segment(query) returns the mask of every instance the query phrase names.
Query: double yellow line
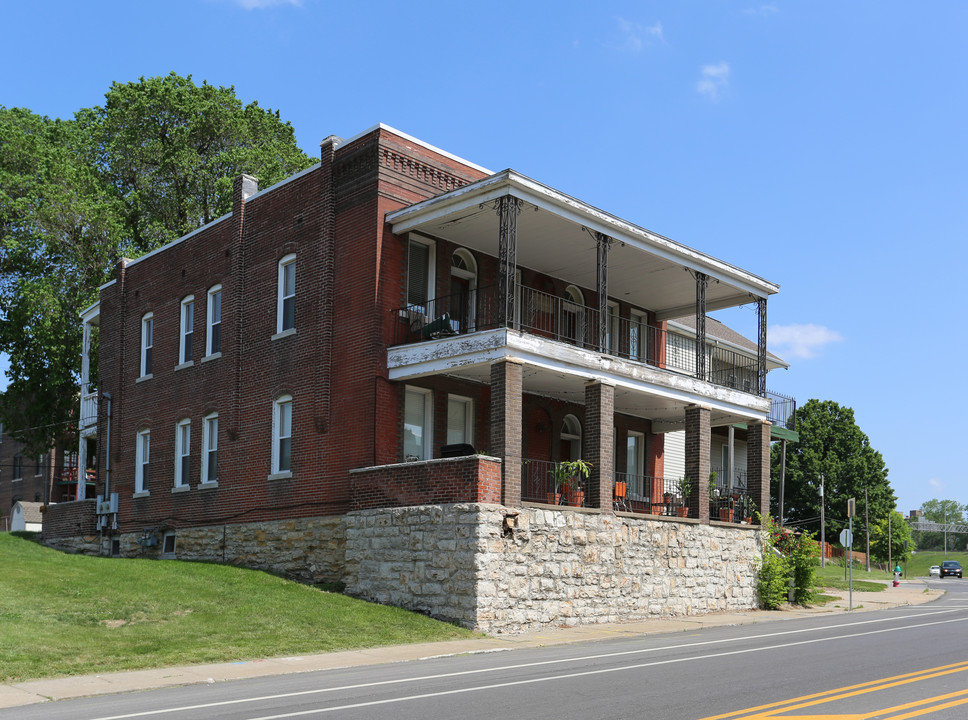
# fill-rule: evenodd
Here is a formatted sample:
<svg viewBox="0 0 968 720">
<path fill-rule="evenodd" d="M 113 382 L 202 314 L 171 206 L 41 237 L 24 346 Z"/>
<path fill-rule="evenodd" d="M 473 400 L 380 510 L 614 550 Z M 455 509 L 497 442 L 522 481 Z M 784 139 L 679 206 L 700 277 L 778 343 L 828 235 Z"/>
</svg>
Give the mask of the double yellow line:
<svg viewBox="0 0 968 720">
<path fill-rule="evenodd" d="M 852 714 L 794 713 L 796 711 L 856 696 L 875 692 L 943 676 L 968 671 L 968 661 L 854 685 L 725 714 L 707 717 L 702 720 L 724 720 L 728 719 L 759 720 L 771 719 L 776 720 L 865 720 L 869 718 L 880 717 L 901 720 L 920 716 L 968 703 L 968 689 L 942 695 L 933 695 L 929 698 L 891 707 L 882 708 L 863 713 Z"/>
</svg>

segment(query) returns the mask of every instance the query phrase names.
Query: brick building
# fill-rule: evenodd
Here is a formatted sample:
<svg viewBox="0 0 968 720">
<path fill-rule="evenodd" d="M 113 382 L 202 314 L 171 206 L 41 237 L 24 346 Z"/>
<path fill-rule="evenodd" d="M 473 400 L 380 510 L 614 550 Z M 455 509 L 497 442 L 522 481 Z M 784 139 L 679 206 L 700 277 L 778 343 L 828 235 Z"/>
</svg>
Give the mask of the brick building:
<svg viewBox="0 0 968 720">
<path fill-rule="evenodd" d="M 121 262 L 96 305 L 84 312 L 86 355 L 99 334 L 98 378 L 90 378 L 87 356 L 82 371 L 81 466 L 96 465 L 98 494 L 118 501 L 100 505 L 103 553 L 213 559 L 264 567 L 312 581 L 342 580 L 352 594 L 414 608 L 486 630 L 511 631 L 548 625 L 753 606 L 760 533 L 737 514 L 711 521 L 709 483 L 694 482 L 687 498 L 664 472 L 664 439 L 669 432 L 683 431 L 685 476 L 708 478 L 714 429 L 741 425 L 744 432 L 748 502 L 767 513 L 769 493 L 770 401 L 767 390 L 766 301 L 779 287 L 755 275 L 622 220 L 511 170 L 494 173 L 382 125 L 344 142 L 332 136 L 321 144 L 321 163 L 261 192 L 254 178 L 237 178 L 232 213 L 139 259 Z M 739 353 L 706 338 L 706 312 L 751 303 L 758 313 L 759 337 L 753 353 Z M 560 462 L 578 458 L 592 464 L 581 494 L 565 497 L 553 479 Z M 45 538 L 53 545 L 71 546 L 78 508 L 69 523 L 45 517 Z M 693 319 L 687 332 L 668 324 L 686 313 Z M 685 575 L 700 579 L 701 589 L 683 592 Z"/>
</svg>

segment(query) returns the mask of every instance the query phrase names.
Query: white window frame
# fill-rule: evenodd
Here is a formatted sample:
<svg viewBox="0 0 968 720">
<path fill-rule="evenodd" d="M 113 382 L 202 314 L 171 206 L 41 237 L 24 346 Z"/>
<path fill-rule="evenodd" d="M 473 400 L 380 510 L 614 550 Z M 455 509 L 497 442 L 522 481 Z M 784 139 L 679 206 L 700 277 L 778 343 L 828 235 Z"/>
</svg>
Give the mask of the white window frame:
<svg viewBox="0 0 968 720">
<path fill-rule="evenodd" d="M 149 495 L 148 486 L 150 482 L 150 429 L 145 429 L 137 432 L 136 443 L 135 476 L 135 496 L 145 496 Z"/>
<path fill-rule="evenodd" d="M 635 496 L 641 497 L 645 495 L 645 460 L 646 438 L 644 433 L 630 430 L 627 434 L 626 445 L 626 473 L 633 481 L 629 489 Z M 634 465 L 634 468 L 630 468 L 630 464 Z M 634 463 L 629 463 L 630 459 Z"/>
<path fill-rule="evenodd" d="M 435 299 L 436 279 L 436 243 L 418 236 L 411 235 L 408 239 L 406 267 L 405 289 L 408 309 L 427 315 L 430 315 L 430 303 Z M 426 276 L 427 284 L 425 290 L 425 301 L 421 303 L 412 300 L 410 294 L 410 248 L 414 243 L 428 248 Z"/>
<path fill-rule="evenodd" d="M 176 559 L 177 544 L 176 535 L 174 531 L 166 531 L 162 537 L 161 550 L 161 557 L 165 559 Z M 168 548 L 169 540 L 171 541 L 171 549 Z"/>
<path fill-rule="evenodd" d="M 175 429 L 175 447 L 174 490 L 188 489 L 190 477 L 191 439 L 191 420 L 186 418 L 177 423 Z"/>
<path fill-rule="evenodd" d="M 275 400 L 273 404 L 272 443 L 271 468 L 270 479 L 279 479 L 292 477 L 292 441 L 293 399 L 291 395 L 283 395 Z M 288 439 L 288 467 L 282 467 L 283 456 L 282 443 Z M 285 420 L 288 420 L 288 428 L 286 425 Z"/>
<path fill-rule="evenodd" d="M 194 295 L 186 296 L 181 302 L 180 307 L 178 367 L 193 365 L 194 345 Z"/>
<path fill-rule="evenodd" d="M 608 301 L 607 306 L 606 339 L 606 353 L 617 356 L 620 354 L 620 347 L 621 343 L 620 330 L 621 323 L 619 303 L 612 301 Z"/>
<path fill-rule="evenodd" d="M 201 478 L 200 488 L 217 486 L 218 476 L 218 413 L 211 413 L 203 418 L 202 435 Z M 214 455 L 215 475 L 209 470 L 210 459 Z"/>
<path fill-rule="evenodd" d="M 478 281 L 478 267 L 476 259 L 472 253 L 466 248 L 457 248 L 452 255 L 450 271 L 451 275 L 468 281 L 467 312 L 467 327 L 463 328 L 458 325 L 465 318 L 451 318 L 459 332 L 473 332 L 476 328 L 476 312 Z M 459 268 L 454 265 L 454 258 L 459 258 L 466 268 Z"/>
<path fill-rule="evenodd" d="M 446 444 L 467 444 L 474 445 L 474 404 L 472 398 L 452 394 L 448 394 L 447 421 L 447 433 Z M 451 420 L 458 412 L 461 416 L 463 427 L 463 436 L 459 438 L 451 438 Z"/>
<path fill-rule="evenodd" d="M 221 355 L 221 330 L 222 308 L 222 284 L 214 286 L 208 290 L 207 294 L 206 313 L 206 357 L 216 357 Z M 217 348 L 213 347 L 213 335 L 217 327 L 219 334 L 219 342 Z M 216 296 L 218 299 L 217 316 L 216 313 Z"/>
<path fill-rule="evenodd" d="M 418 453 L 408 453 L 404 439 L 404 459 L 407 461 L 432 459 L 433 453 L 433 392 L 428 389 L 407 385 L 405 390 L 404 425 L 403 432 L 406 433 L 407 422 L 406 401 L 409 396 L 423 396 L 424 407 L 421 431 L 421 446 Z"/>
<path fill-rule="evenodd" d="M 578 456 L 571 459 L 582 459 L 582 444 L 583 429 L 580 421 L 574 414 L 569 414 L 564 417 L 559 435 L 562 445 L 568 442 L 571 456 Z M 564 447 L 562 447 L 562 455 L 564 458 Z"/>
<path fill-rule="evenodd" d="M 295 332 L 295 310 L 296 288 L 296 254 L 288 254 L 279 261 L 278 266 L 277 299 L 277 317 L 276 334 Z M 292 300 L 292 327 L 284 327 L 285 317 L 284 311 L 286 302 Z M 293 270 L 291 293 L 286 294 L 286 272 L 289 267 Z"/>
<path fill-rule="evenodd" d="M 153 313 L 149 312 L 142 316 L 141 323 L 141 342 L 140 365 L 140 378 L 149 378 L 153 375 L 152 371 L 154 362 L 153 355 Z"/>
</svg>

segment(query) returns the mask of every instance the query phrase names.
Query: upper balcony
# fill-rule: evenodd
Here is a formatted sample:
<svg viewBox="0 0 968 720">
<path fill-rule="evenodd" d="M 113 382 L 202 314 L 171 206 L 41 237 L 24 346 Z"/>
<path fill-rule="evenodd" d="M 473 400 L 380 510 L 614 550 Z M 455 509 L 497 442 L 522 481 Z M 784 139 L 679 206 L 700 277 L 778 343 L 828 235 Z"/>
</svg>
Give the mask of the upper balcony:
<svg viewBox="0 0 968 720">
<path fill-rule="evenodd" d="M 615 411 L 641 414 L 646 405 L 654 422 L 680 424 L 684 406 L 698 401 L 713 407 L 712 422 L 722 424 L 767 418 L 770 404 L 766 397 L 766 372 L 784 364 L 766 352 L 766 298 L 779 290 L 776 284 L 604 212 L 508 169 L 464 187 L 388 214 L 387 221 L 396 235 L 409 238 L 405 303 L 393 311 L 388 364 L 391 379 L 400 380 L 441 373 L 487 382 L 487 364 L 498 358 L 516 358 L 528 365 L 529 392 L 564 397 L 581 394 L 584 381 L 595 378 L 617 385 Z M 707 312 L 747 304 L 756 307 L 759 337 L 745 347 L 707 335 Z M 453 253 L 449 278 L 436 277 L 447 265 L 439 252 Z"/>
</svg>

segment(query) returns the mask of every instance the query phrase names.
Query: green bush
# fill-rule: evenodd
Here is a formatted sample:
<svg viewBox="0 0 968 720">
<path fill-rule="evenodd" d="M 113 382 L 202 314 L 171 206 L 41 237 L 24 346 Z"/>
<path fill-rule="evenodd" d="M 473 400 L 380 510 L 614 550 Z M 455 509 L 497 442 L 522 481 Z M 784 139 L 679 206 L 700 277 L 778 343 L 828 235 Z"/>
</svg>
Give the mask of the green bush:
<svg viewBox="0 0 968 720">
<path fill-rule="evenodd" d="M 793 602 L 797 604 L 807 604 L 815 600 L 818 592 L 816 579 L 817 569 L 816 559 L 819 555 L 819 546 L 810 533 L 795 534 L 782 532 L 774 519 L 768 516 L 762 523 L 766 529 L 763 552 L 764 560 L 760 572 L 758 586 L 761 606 L 767 609 L 776 609 L 786 598 L 791 577 L 794 587 Z"/>
<path fill-rule="evenodd" d="M 760 568 L 757 586 L 761 608 L 772 610 L 778 609 L 787 599 L 787 591 L 789 571 L 789 564 L 787 559 L 776 553 L 772 547 L 765 544 L 763 550 L 763 560 Z"/>
</svg>

